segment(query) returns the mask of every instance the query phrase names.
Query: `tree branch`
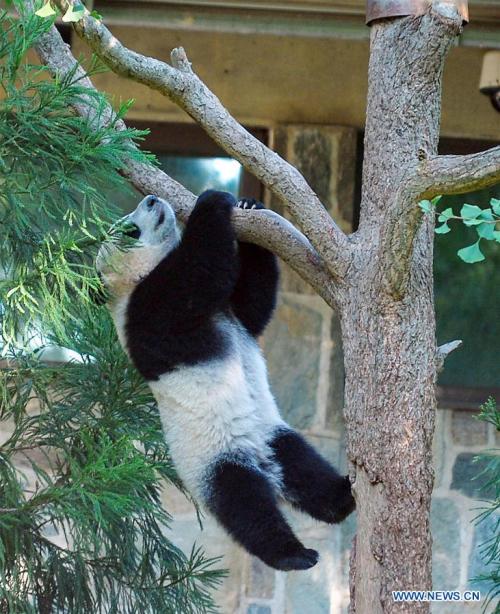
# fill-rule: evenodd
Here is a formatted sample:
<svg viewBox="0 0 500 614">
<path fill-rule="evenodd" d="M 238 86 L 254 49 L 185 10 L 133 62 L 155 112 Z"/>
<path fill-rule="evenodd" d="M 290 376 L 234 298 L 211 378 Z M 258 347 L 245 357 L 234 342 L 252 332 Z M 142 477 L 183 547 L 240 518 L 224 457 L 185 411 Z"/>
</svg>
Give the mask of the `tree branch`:
<svg viewBox="0 0 500 614">
<path fill-rule="evenodd" d="M 137 53 L 124 47 L 101 22 L 93 18 L 86 9 L 83 19 L 73 25 L 76 31 L 92 49 L 116 74 L 130 78 L 160 92 L 186 111 L 220 146 L 238 161 L 284 202 L 300 228 L 327 263 L 333 275 L 342 277 L 350 261 L 349 244 L 346 236 L 334 222 L 315 193 L 296 169 L 246 131 L 229 113 L 217 98 L 192 70 L 183 48 L 174 49 L 171 58 L 173 66 L 158 60 Z M 54 0 L 63 12 L 73 4 L 73 0 Z"/>
<path fill-rule="evenodd" d="M 253 242 L 271 250 L 294 269 L 329 305 L 334 306 L 336 302 L 331 276 L 323 260 L 311 245 L 307 238 L 288 221 L 272 211 L 238 211 L 234 211 L 234 223 L 239 239 L 246 241 Z M 157 194 L 170 203 L 181 221 L 186 222 L 196 199 L 195 195 L 158 168 L 129 159 L 122 173 L 142 194 Z M 91 81 L 77 62 L 54 26 L 36 42 L 35 48 L 41 60 L 54 75 L 63 76 L 76 69 L 75 78 L 82 86 L 95 89 Z M 97 129 L 114 121 L 115 114 L 111 106 L 107 105 L 97 113 L 91 97 L 75 104 L 75 111 L 94 122 Z M 115 122 L 116 130 L 125 130 L 126 124 L 120 120 Z M 137 147 L 133 142 L 130 147 Z M 32 9 L 34 4 L 29 0 Z"/>
<path fill-rule="evenodd" d="M 447 194 L 458 194 L 486 188 L 500 182 L 500 145 L 479 153 L 465 155 L 452 155 L 432 157 L 424 161 L 419 170 L 416 182 L 421 182 L 422 188 L 422 198 L 431 198 L 438 195 Z"/>
</svg>

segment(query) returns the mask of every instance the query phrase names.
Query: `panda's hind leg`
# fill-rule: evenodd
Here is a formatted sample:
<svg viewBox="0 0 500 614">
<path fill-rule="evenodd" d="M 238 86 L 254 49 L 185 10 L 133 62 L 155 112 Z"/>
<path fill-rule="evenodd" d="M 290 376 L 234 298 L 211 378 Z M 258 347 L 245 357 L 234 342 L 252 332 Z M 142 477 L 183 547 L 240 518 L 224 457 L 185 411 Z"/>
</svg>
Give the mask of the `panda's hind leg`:
<svg viewBox="0 0 500 614">
<path fill-rule="evenodd" d="M 258 557 L 269 566 L 282 571 L 307 569 L 315 565 L 318 559 L 318 553 L 314 550 L 306 549 L 296 537 L 277 506 L 277 500 L 272 486 L 262 471 L 250 465 L 232 460 L 225 459 L 216 463 L 211 469 L 206 491 L 206 500 L 207 506 L 227 532 L 251 554 Z"/>
<path fill-rule="evenodd" d="M 275 460 L 281 466 L 283 483 L 283 495 L 292 505 L 316 519 L 328 523 L 338 523 L 345 519 L 355 508 L 355 502 L 352 495 L 350 482 L 348 476 L 341 476 L 330 463 L 323 458 L 301 435 L 291 429 L 278 429 L 270 443 Z"/>
</svg>

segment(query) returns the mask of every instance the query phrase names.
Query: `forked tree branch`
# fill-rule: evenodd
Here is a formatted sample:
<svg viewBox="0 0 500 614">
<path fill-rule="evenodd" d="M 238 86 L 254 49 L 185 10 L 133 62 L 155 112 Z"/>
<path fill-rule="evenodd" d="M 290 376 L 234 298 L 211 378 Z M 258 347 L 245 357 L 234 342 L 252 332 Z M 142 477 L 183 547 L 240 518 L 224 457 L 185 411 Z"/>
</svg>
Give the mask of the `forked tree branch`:
<svg viewBox="0 0 500 614">
<path fill-rule="evenodd" d="M 331 277 L 322 258 L 318 254 L 304 235 L 287 220 L 272 211 L 243 211 L 235 210 L 234 215 L 235 228 L 240 239 L 258 244 L 271 250 L 294 269 L 329 305 L 334 306 L 336 301 Z M 122 173 L 134 186 L 137 190 L 144 194 L 156 194 L 171 203 L 181 221 L 186 221 L 196 199 L 195 195 L 158 168 L 128 159 Z M 54 75 L 63 76 L 73 71 L 78 83 L 90 89 L 95 89 L 91 80 L 77 62 L 54 26 L 36 42 L 35 48 L 41 60 Z M 88 117 L 97 129 L 114 121 L 117 130 L 123 130 L 127 127 L 121 119 L 117 121 L 113 109 L 108 105 L 96 112 L 93 100 L 89 97 L 75 105 L 75 110 L 83 116 Z M 137 146 L 131 141 L 130 147 Z"/>
<path fill-rule="evenodd" d="M 500 182 L 500 145 L 479 153 L 465 155 L 456 155 L 438 156 L 425 160 L 419 170 L 417 180 L 422 186 L 422 198 L 431 198 L 438 195 L 451 194 L 458 194 L 483 189 Z"/>
<path fill-rule="evenodd" d="M 349 243 L 346 236 L 334 222 L 315 193 L 296 169 L 246 131 L 229 113 L 215 96 L 193 71 L 183 49 L 179 48 L 172 52 L 172 66 L 153 58 L 142 55 L 124 47 L 103 24 L 86 10 L 84 15 L 74 26 L 76 31 L 99 57 L 117 74 L 130 78 L 160 92 L 183 109 L 226 151 L 238 161 L 284 202 L 298 225 L 327 264 L 333 276 L 342 277 L 349 264 L 350 256 Z M 73 4 L 73 0 L 54 0 L 60 9 L 65 11 Z"/>
</svg>

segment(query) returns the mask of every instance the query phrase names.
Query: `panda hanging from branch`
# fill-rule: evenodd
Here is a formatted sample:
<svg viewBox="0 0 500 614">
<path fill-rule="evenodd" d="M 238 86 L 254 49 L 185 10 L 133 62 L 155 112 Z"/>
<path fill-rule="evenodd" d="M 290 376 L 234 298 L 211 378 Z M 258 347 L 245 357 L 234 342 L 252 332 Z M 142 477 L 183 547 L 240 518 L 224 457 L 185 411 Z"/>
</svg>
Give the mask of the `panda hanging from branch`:
<svg viewBox="0 0 500 614">
<path fill-rule="evenodd" d="M 226 531 L 250 553 L 277 570 L 308 569 L 317 563 L 319 553 L 301 544 L 278 508 L 280 498 L 318 520 L 333 524 L 341 521 L 355 508 L 348 477 L 342 476 L 282 419 L 269 386 L 265 362 L 256 340 L 270 320 L 276 301 L 278 270 L 275 255 L 259 246 L 237 241 L 231 220 L 233 208 L 258 209 L 264 206 L 250 199 L 237 201 L 228 193 L 207 190 L 199 198 L 181 235 L 174 212 L 167 202 L 155 196 L 146 196 L 126 219 L 136 243 L 126 251 L 106 242 L 99 251 L 97 264 L 120 341 L 141 374 L 145 377 L 157 402 L 166 440 L 179 475 L 192 496 L 219 521 Z"/>
</svg>

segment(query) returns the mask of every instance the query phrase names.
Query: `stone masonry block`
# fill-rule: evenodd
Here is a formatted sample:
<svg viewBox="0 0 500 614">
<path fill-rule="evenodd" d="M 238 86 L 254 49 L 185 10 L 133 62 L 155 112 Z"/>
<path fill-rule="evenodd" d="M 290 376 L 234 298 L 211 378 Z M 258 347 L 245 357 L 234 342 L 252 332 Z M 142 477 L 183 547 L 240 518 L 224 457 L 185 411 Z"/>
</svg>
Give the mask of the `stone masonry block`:
<svg viewBox="0 0 500 614">
<path fill-rule="evenodd" d="M 452 436 L 455 443 L 467 446 L 482 445 L 487 445 L 488 429 L 487 423 L 477 420 L 473 412 L 462 410 L 454 410 L 452 416 Z"/>
<path fill-rule="evenodd" d="M 329 389 L 326 412 L 326 427 L 331 430 L 342 433 L 344 429 L 344 419 L 343 415 L 344 401 L 344 387 L 345 377 L 342 340 L 340 322 L 337 314 L 333 313 L 331 321 L 331 332 L 330 334 L 332 345 L 330 360 L 329 385 Z"/>
<path fill-rule="evenodd" d="M 352 230 L 357 141 L 356 130 L 350 127 L 315 125 L 288 125 L 277 128 L 274 133 L 274 150 L 299 170 L 337 223 L 348 233 Z M 310 294 L 315 292 L 302 279 L 287 266 L 282 265 L 282 288 L 286 291 Z M 277 198 L 272 198 L 271 207 L 283 216 L 289 217 L 282 204 Z"/>
<path fill-rule="evenodd" d="M 249 557 L 248 565 L 246 589 L 246 593 L 248 597 L 264 598 L 268 599 L 273 598 L 275 582 L 275 572 L 255 557 Z"/>
<path fill-rule="evenodd" d="M 339 225 L 346 231 L 351 231 L 354 193 L 356 154 L 356 130 L 349 127 L 304 124 L 283 126 L 276 131 L 275 140 L 275 149 L 300 171 Z"/>
<path fill-rule="evenodd" d="M 286 597 L 285 614 L 329 614 L 331 605 L 330 600 L 330 586 L 328 568 L 332 560 L 332 556 L 324 550 L 328 545 L 328 540 L 314 541 L 309 540 L 307 545 L 312 548 L 316 548 L 320 553 L 320 560 L 316 566 L 312 569 L 300 572 L 288 573 L 286 579 Z"/>
<path fill-rule="evenodd" d="M 473 453 L 459 453 L 456 458 L 453 467 L 451 489 L 460 491 L 463 494 L 474 499 L 490 499 L 494 497 L 494 489 L 485 487 L 488 477 L 482 474 L 487 467 L 489 460 L 479 457 Z"/>
<path fill-rule="evenodd" d="M 460 575 L 460 514 L 456 505 L 451 499 L 443 498 L 433 498 L 431 509 L 431 524 L 433 539 L 433 587 L 437 590 L 452 590 L 458 587 Z"/>
<path fill-rule="evenodd" d="M 285 419 L 296 428 L 305 429 L 312 424 L 316 410 L 316 401 L 319 372 L 322 314 L 283 295 L 276 313 L 263 338 L 263 347 L 267 362 L 272 389 Z"/>
</svg>

